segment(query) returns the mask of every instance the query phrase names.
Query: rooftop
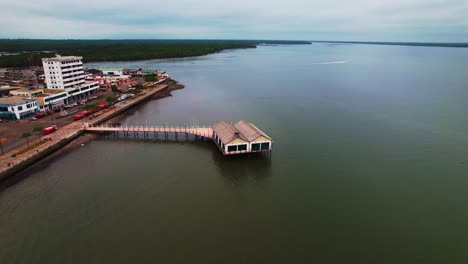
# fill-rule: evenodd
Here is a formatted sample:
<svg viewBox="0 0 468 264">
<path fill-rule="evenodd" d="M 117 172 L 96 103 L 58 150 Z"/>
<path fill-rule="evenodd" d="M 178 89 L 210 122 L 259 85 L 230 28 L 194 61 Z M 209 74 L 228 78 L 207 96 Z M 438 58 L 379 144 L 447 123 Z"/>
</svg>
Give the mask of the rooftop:
<svg viewBox="0 0 468 264">
<path fill-rule="evenodd" d="M 58 61 L 63 62 L 61 61 L 78 60 L 82 60 L 82 57 L 80 56 L 55 56 L 57 57 L 46 58 L 42 58 L 42 61 Z"/>
<path fill-rule="evenodd" d="M 0 89 L 0 91 L 7 91 L 12 90 L 21 89 L 24 87 L 12 86 L 1 86 Z"/>
<path fill-rule="evenodd" d="M 234 125 L 234 128 L 238 131 L 239 131 L 241 138 L 248 141 L 252 141 L 256 139 L 261 136 L 263 136 L 271 140 L 268 136 L 259 129 L 252 124 L 244 120 L 240 121 Z"/>
<path fill-rule="evenodd" d="M 39 92 L 43 92 L 43 89 L 35 89 L 31 90 L 27 88 L 18 88 L 20 89 L 16 89 L 15 92 L 25 92 L 30 93 Z"/>
<path fill-rule="evenodd" d="M 225 144 L 230 142 L 236 138 L 235 132 L 235 128 L 232 126 L 223 121 L 221 121 L 212 127 L 213 130 L 218 136 L 221 140 L 221 141 L 225 143 Z"/>
<path fill-rule="evenodd" d="M 125 69 L 123 68 L 98 68 L 99 71 L 122 71 Z"/>
<path fill-rule="evenodd" d="M 56 94 L 60 93 L 65 92 L 65 89 L 44 89 L 44 93 L 52 94 Z"/>
<path fill-rule="evenodd" d="M 7 105 L 13 105 L 22 104 L 27 102 L 36 101 L 33 99 L 29 99 L 19 96 L 12 96 L 8 97 L 4 97 L 0 98 L 0 104 Z"/>
<path fill-rule="evenodd" d="M 252 124 L 244 120 L 241 120 L 233 126 L 226 123 L 226 122 L 222 121 L 218 123 L 212 127 L 214 132 L 218 135 L 222 142 L 226 144 L 231 142 L 238 137 L 244 140 L 249 142 L 253 141 L 261 136 L 263 136 L 268 139 L 271 140 L 266 134 Z M 237 137 L 236 132 L 239 132 Z"/>
</svg>

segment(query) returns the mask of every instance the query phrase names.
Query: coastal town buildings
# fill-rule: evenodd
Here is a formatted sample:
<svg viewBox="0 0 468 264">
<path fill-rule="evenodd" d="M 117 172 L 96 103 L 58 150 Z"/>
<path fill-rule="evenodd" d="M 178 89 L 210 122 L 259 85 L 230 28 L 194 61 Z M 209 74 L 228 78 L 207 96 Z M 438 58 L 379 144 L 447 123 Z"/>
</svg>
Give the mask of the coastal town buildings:
<svg viewBox="0 0 468 264">
<path fill-rule="evenodd" d="M 20 120 L 24 118 L 32 115 L 35 113 L 39 112 L 39 105 L 37 100 L 23 97 L 21 96 L 11 96 L 5 97 L 0 98 L 0 119 L 11 120 Z"/>
<path fill-rule="evenodd" d="M 64 57 L 58 56 L 57 57 L 47 58 L 43 58 L 42 60 L 45 76 L 47 88 L 52 89 L 66 89 L 76 87 L 84 84 L 84 72 L 83 68 L 82 57 L 74 56 L 68 56 Z"/>
<path fill-rule="evenodd" d="M 41 96 L 40 104 L 43 109 L 59 108 L 66 104 L 72 103 L 89 97 L 98 91 L 99 87 L 99 82 L 95 81 L 86 81 L 82 61 L 82 57 L 78 56 L 57 56 L 55 57 L 42 59 L 45 77 L 45 81 L 48 93 Z"/>
<path fill-rule="evenodd" d="M 42 89 L 33 89 L 22 88 L 14 90 L 13 90 L 9 92 L 11 95 L 16 96 L 28 97 L 29 98 L 38 96 L 44 93 L 44 90 Z"/>
<path fill-rule="evenodd" d="M 99 68 L 98 70 L 102 71 L 102 74 L 105 75 L 109 75 L 120 76 L 124 75 L 123 70 L 124 72 L 124 68 Z"/>
</svg>

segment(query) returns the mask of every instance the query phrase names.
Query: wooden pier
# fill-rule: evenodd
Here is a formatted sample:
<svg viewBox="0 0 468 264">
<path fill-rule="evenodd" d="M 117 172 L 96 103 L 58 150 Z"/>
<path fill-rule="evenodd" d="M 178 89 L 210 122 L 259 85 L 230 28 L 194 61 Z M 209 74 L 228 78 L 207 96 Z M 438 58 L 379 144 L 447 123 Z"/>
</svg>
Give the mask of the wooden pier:
<svg viewBox="0 0 468 264">
<path fill-rule="evenodd" d="M 236 125 L 232 126 L 223 121 L 211 127 L 179 126 L 170 127 L 166 126 L 159 126 L 111 125 L 104 124 L 96 125 L 88 123 L 83 123 L 82 130 L 86 132 L 96 132 L 113 133 L 116 137 L 121 135 L 125 138 L 132 137 L 138 138 L 141 136 L 146 139 L 169 139 L 170 135 L 174 135 L 175 140 L 182 138 L 189 139 L 189 136 L 195 136 L 195 138 L 206 139 L 212 140 L 216 145 L 223 155 L 235 155 L 262 152 L 266 152 L 271 158 L 272 146 L 272 140 L 263 132 L 252 124 L 244 120 L 240 120 Z"/>
<path fill-rule="evenodd" d="M 141 133 L 145 138 L 152 134 L 156 136 L 161 133 L 167 138 L 169 134 L 173 134 L 177 136 L 181 134 L 186 135 L 186 136 L 190 135 L 207 138 L 212 138 L 213 133 L 213 129 L 210 127 L 178 127 L 156 126 L 127 126 L 129 125 L 122 126 L 104 125 L 106 124 L 96 125 L 91 125 L 88 123 L 83 123 L 83 131 L 106 132 L 121 132 L 126 137 L 132 134 L 137 137 Z"/>
</svg>

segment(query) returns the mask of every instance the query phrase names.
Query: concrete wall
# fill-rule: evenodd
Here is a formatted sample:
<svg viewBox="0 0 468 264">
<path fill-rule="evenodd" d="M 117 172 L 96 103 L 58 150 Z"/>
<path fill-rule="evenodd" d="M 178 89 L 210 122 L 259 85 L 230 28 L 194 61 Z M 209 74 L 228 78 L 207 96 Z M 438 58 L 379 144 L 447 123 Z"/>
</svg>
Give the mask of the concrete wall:
<svg viewBox="0 0 468 264">
<path fill-rule="evenodd" d="M 84 133 L 84 130 L 79 130 L 70 136 L 61 140 L 37 153 L 33 154 L 28 157 L 24 157 L 24 159 L 4 172 L 0 172 L 0 182 L 8 178 L 13 176 L 18 173 L 40 160 L 60 149 Z"/>
<path fill-rule="evenodd" d="M 41 149 L 39 153 L 35 153 L 28 157 L 24 157 L 19 163 L 7 169 L 6 171 L 0 172 L 0 182 L 8 178 L 13 176 L 17 173 L 25 169 L 33 164 L 38 161 L 44 158 L 63 147 L 81 135 L 85 133 L 84 130 L 80 129 L 75 132 L 71 135 L 59 141 L 57 141 L 52 145 L 45 149 Z M 95 125 L 106 121 L 119 115 L 133 107 L 140 104 L 145 101 L 152 97 L 155 93 L 160 92 L 166 90 L 170 86 L 166 86 L 166 87 L 162 89 L 146 95 L 144 97 L 137 101 L 127 104 L 123 107 L 115 110 L 111 109 L 112 112 L 106 116 L 98 117 L 94 120 L 89 123 Z"/>
</svg>

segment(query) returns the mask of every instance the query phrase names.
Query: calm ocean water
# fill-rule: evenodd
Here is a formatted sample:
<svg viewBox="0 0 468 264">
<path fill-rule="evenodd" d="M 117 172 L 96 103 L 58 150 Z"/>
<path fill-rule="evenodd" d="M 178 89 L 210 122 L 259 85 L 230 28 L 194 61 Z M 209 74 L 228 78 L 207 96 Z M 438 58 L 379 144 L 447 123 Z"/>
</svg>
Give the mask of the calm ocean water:
<svg viewBox="0 0 468 264">
<path fill-rule="evenodd" d="M 200 124 L 248 119 L 274 139 L 273 159 L 257 158 L 224 159 L 214 145 L 206 142 L 154 142 L 100 138 L 60 158 L 0 193 L 0 263 L 376 263 L 466 263 L 468 259 L 468 89 L 468 49 L 356 45 L 337 45 L 315 44 L 308 46 L 266 46 L 255 49 L 230 51 L 196 58 L 88 64 L 87 67 L 139 67 L 167 70 L 172 77 L 186 85 L 185 89 L 174 92 L 172 97 L 149 102 L 123 121 L 129 124 L 185 124 L 197 119 Z"/>
</svg>

